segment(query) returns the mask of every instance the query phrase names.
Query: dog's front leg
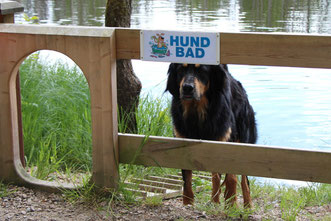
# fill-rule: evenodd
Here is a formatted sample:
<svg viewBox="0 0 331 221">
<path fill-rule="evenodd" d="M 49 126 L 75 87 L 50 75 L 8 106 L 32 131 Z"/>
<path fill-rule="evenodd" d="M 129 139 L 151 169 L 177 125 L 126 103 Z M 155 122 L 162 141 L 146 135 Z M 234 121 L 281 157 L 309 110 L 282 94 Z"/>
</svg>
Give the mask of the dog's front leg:
<svg viewBox="0 0 331 221">
<path fill-rule="evenodd" d="M 227 206 L 237 206 L 237 200 L 236 191 L 237 179 L 236 175 L 230 174 L 226 174 L 225 181 L 224 180 L 226 188 L 224 194 L 225 199 L 227 204 Z"/>
<path fill-rule="evenodd" d="M 242 175 L 241 181 L 242 193 L 243 191 L 244 204 L 245 208 L 252 208 L 253 206 L 253 205 L 250 194 L 250 190 L 248 178 L 246 175 Z"/>
<path fill-rule="evenodd" d="M 193 204 L 194 200 L 194 196 L 192 188 L 192 170 L 182 170 L 182 175 L 184 183 L 183 190 L 183 203 L 184 205 Z"/>
<path fill-rule="evenodd" d="M 212 176 L 212 201 L 216 203 L 220 203 L 220 201 L 219 196 L 221 191 L 220 186 L 220 181 L 221 177 L 219 173 L 214 173 L 213 171 Z"/>
</svg>

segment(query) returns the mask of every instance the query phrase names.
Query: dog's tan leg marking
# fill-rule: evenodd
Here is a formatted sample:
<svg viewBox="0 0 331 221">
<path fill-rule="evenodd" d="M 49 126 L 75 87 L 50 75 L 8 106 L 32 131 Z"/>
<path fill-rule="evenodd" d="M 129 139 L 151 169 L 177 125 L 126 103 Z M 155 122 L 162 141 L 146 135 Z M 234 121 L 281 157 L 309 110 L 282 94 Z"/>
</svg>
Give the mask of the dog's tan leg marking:
<svg viewBox="0 0 331 221">
<path fill-rule="evenodd" d="M 183 182 L 184 180 L 183 189 L 183 203 L 184 205 L 193 204 L 194 200 L 194 194 L 192 188 L 192 171 L 190 170 L 182 170 Z M 179 133 L 174 126 L 174 133 L 175 137 L 180 138 L 184 138 L 184 136 Z"/>
<path fill-rule="evenodd" d="M 225 181 L 224 180 L 226 188 L 224 194 L 225 199 L 227 204 L 227 206 L 237 206 L 237 200 L 236 191 L 237 179 L 236 175 L 230 174 L 226 174 Z"/>
<path fill-rule="evenodd" d="M 214 172 L 212 174 L 212 201 L 216 203 L 220 203 L 220 198 L 219 196 L 221 192 L 220 184 L 220 180 L 221 178 L 219 174 Z"/>
<path fill-rule="evenodd" d="M 183 67 L 187 67 L 189 65 L 187 63 L 183 63 Z"/>
<path fill-rule="evenodd" d="M 246 175 L 242 175 L 241 180 L 241 186 L 243 194 L 244 202 L 244 207 L 247 208 L 252 208 L 253 206 L 253 205 L 250 194 L 250 190 L 248 182 L 248 179 Z"/>
<path fill-rule="evenodd" d="M 195 68 L 199 68 L 200 66 L 200 64 L 195 64 Z"/>
<path fill-rule="evenodd" d="M 183 194 L 183 203 L 184 205 L 193 204 L 194 202 L 194 194 L 192 188 L 192 171 L 190 170 L 182 170 L 182 174 L 184 183 Z"/>
</svg>

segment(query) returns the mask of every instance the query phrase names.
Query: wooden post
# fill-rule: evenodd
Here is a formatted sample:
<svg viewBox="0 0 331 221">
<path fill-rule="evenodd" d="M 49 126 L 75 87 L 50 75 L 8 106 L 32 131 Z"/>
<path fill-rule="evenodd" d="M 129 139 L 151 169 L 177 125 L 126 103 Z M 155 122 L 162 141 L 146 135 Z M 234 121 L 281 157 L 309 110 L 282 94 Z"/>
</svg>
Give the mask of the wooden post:
<svg viewBox="0 0 331 221">
<path fill-rule="evenodd" d="M 89 70 L 92 77 L 95 72 L 101 72 L 98 78 L 93 77 L 89 79 L 91 99 L 92 125 L 92 142 L 93 148 L 92 159 L 93 161 L 92 180 L 97 187 L 116 189 L 118 187 L 119 177 L 119 161 L 118 138 L 117 111 L 117 98 L 116 75 L 116 49 L 115 30 L 106 42 L 95 42 L 95 46 L 90 45 L 94 48 L 99 48 L 99 54 L 90 54 L 90 57 L 100 58 L 97 65 L 90 64 Z"/>
<path fill-rule="evenodd" d="M 15 1 L 0 0 L 0 23 L 14 23 L 14 14 L 18 12 L 22 12 L 24 9 L 24 7 L 19 3 Z"/>
<path fill-rule="evenodd" d="M 15 22 L 14 18 L 14 14 L 18 12 L 23 12 L 24 8 L 21 4 L 15 1 L 0 1 L 0 23 L 13 23 Z M 24 148 L 22 120 L 21 98 L 20 87 L 20 79 L 19 72 L 17 73 L 16 84 L 17 102 L 18 116 L 18 120 L 19 140 L 19 145 L 20 159 L 23 166 L 25 167 Z"/>
</svg>

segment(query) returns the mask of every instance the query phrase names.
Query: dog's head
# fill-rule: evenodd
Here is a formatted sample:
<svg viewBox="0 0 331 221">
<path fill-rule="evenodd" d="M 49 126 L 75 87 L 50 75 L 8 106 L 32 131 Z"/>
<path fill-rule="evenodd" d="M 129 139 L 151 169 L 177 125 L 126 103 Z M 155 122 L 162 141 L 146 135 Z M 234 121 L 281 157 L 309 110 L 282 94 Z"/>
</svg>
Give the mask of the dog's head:
<svg viewBox="0 0 331 221">
<path fill-rule="evenodd" d="M 188 64 L 180 64 L 172 63 L 169 67 L 168 74 L 168 78 L 166 91 L 169 91 L 173 96 L 182 100 L 189 101 L 200 101 L 203 96 L 209 91 L 218 91 L 225 87 L 225 81 L 227 68 L 226 65 L 210 65 Z"/>
</svg>

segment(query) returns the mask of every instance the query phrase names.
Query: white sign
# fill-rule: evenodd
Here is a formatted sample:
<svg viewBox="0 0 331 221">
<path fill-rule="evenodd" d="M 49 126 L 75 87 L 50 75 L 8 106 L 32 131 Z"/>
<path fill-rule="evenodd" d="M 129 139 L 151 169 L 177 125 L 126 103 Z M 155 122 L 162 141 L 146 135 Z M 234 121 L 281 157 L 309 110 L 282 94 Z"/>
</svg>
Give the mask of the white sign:
<svg viewBox="0 0 331 221">
<path fill-rule="evenodd" d="M 187 32 L 171 31 L 149 30 L 141 30 L 141 37 L 140 49 L 141 53 L 141 60 L 150 61 L 172 62 L 177 63 L 207 64 L 220 64 L 219 33 L 203 32 Z"/>
</svg>

